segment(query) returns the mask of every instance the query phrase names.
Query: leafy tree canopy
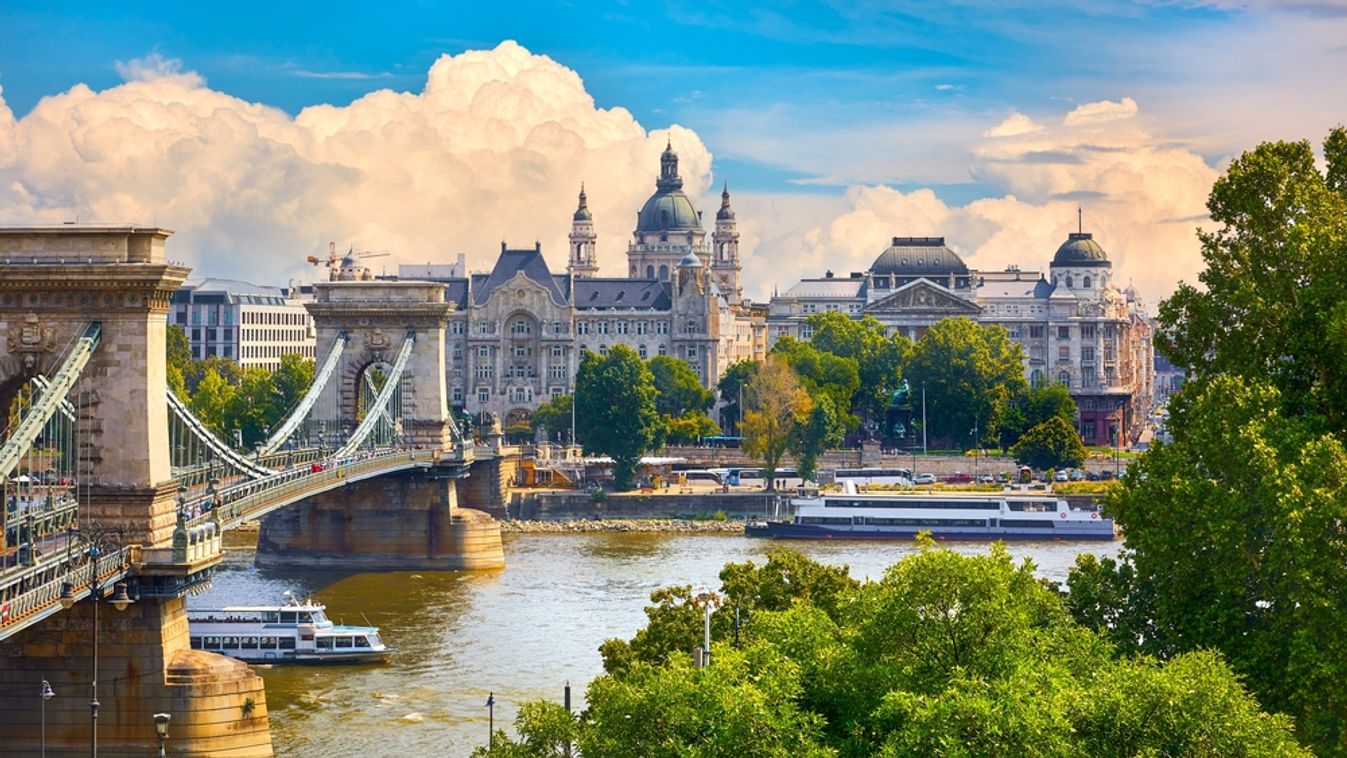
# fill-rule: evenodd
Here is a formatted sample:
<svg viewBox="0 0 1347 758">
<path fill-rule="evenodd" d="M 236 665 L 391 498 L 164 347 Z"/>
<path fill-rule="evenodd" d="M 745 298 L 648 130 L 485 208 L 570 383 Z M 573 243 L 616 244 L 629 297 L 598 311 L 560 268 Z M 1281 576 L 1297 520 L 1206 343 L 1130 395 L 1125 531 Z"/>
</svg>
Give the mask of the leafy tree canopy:
<svg viewBox="0 0 1347 758">
<path fill-rule="evenodd" d="M 1347 130 L 1339 126 L 1324 143 L 1328 174 L 1320 174 L 1309 142 L 1267 142 L 1240 156 L 1214 185 L 1207 205 L 1211 217 L 1221 228 L 1198 232 L 1206 268 L 1200 275 L 1201 289 L 1185 283 L 1159 308 L 1158 348 L 1175 364 L 1190 369 L 1192 381 L 1204 382 L 1225 373 L 1271 383 L 1292 413 L 1322 415 L 1332 430 L 1347 431 L 1347 297 Z"/>
<path fill-rule="evenodd" d="M 742 416 L 741 399 L 746 386 L 757 372 L 761 365 L 758 361 L 748 360 L 741 360 L 730 365 L 721 377 L 717 386 L 722 404 L 722 413 L 721 425 L 725 430 L 739 433 L 738 426 Z"/>
<path fill-rule="evenodd" d="M 502 733 L 483 757 L 557 755 L 558 735 L 568 735 L 583 755 L 711 756 L 1118 756 L 1157 755 L 1309 756 L 1293 741 L 1289 718 L 1264 714 L 1217 652 L 1192 653 L 1167 661 L 1117 655 L 1109 643 L 1071 620 L 1059 596 L 1036 578 L 1030 562 L 1016 565 L 1000 544 L 981 556 L 962 556 L 927 541 L 919 553 L 900 560 L 877 581 L 855 582 L 841 569 L 820 565 L 802 556 L 774 551 L 765 567 L 731 563 L 722 573 L 723 603 L 712 616 L 713 662 L 708 668 L 691 669 L 688 652 L 701 643 L 701 609 L 686 586 L 655 594 L 647 626 L 629 643 L 612 641 L 604 646 L 606 674 L 589 684 L 586 711 L 574 719 L 543 706 L 520 712 L 517 743 Z"/>
<path fill-rule="evenodd" d="M 794 428 L 798 420 L 809 412 L 811 402 L 791 367 L 781 357 L 771 356 L 748 384 L 745 394 L 746 413 L 741 429 L 744 439 L 742 447 L 747 454 L 763 462 L 763 474 L 769 490 L 774 487 L 775 475 L 781 460 L 794 438 Z"/>
<path fill-rule="evenodd" d="M 1085 457 L 1085 450 L 1073 424 L 1069 423 L 1059 416 L 1052 416 L 1048 420 L 1037 425 L 1024 434 L 1012 450 L 1018 464 L 1041 470 L 1081 466 Z"/>
<path fill-rule="evenodd" d="M 973 429 L 978 429 L 978 438 L 989 439 L 999 427 L 1002 416 L 1011 399 L 1023 391 L 1026 385 L 1023 370 L 1023 347 L 1010 339 L 1004 327 L 997 325 L 983 325 L 966 318 L 952 318 L 939 321 L 930 327 L 916 344 L 906 370 L 913 392 L 926 392 L 928 429 L 930 438 L 968 446 L 982 439 L 973 440 Z"/>
<path fill-rule="evenodd" d="M 556 440 L 567 438 L 570 432 L 572 417 L 572 395 L 561 395 L 551 398 L 542 404 L 534 413 L 531 420 L 532 428 L 535 433 L 540 429 L 545 428 L 548 432 L 551 439 Z"/>
<path fill-rule="evenodd" d="M 1026 431 L 1054 417 L 1059 417 L 1074 429 L 1077 415 L 1077 406 L 1066 385 L 1060 382 L 1039 382 L 1025 387 L 1007 406 L 1001 418 L 998 440 L 1003 449 L 1008 449 L 1016 443 Z"/>
<path fill-rule="evenodd" d="M 902 334 L 889 335 L 884 324 L 869 315 L 857 320 L 844 313 L 832 311 L 811 315 L 807 320 L 813 331 L 812 344 L 816 349 L 841 357 L 854 359 L 858 362 L 859 386 L 853 398 L 855 408 L 868 414 L 872 418 L 882 418 L 891 397 L 901 381 L 904 365 L 913 350 L 912 342 Z"/>
<path fill-rule="evenodd" d="M 833 409 L 839 413 L 841 422 L 849 429 L 856 427 L 860 420 L 850 413 L 853 397 L 860 386 L 858 363 L 855 358 L 838 356 L 818 349 L 809 342 L 800 341 L 789 335 L 780 337 L 772 349 L 771 355 L 785 362 L 795 374 L 806 391 L 813 398 L 825 393 L 831 397 Z"/>
<path fill-rule="evenodd" d="M 842 442 L 845 435 L 845 428 L 829 394 L 821 394 L 811 399 L 811 407 L 807 414 L 796 422 L 789 448 L 795 454 L 798 474 L 804 479 L 813 481 L 817 479 L 817 464 L 824 452 Z"/>
<path fill-rule="evenodd" d="M 714 402 L 714 395 L 703 387 L 699 376 L 685 360 L 668 356 L 657 356 L 648 361 L 657 394 L 655 402 L 657 411 L 661 414 L 672 417 L 679 417 L 691 411 L 705 412 Z"/>
<path fill-rule="evenodd" d="M 681 416 L 673 418 L 666 416 L 662 417 L 667 430 L 665 440 L 668 444 L 683 445 L 697 444 L 702 438 L 718 434 L 719 428 L 704 412 L 693 410 L 685 413 Z"/>
<path fill-rule="evenodd" d="M 665 427 L 655 408 L 656 391 L 651 371 L 632 348 L 617 344 L 605 358 L 586 352 L 577 373 L 577 430 L 586 454 L 602 454 L 613 458 L 615 486 L 619 489 L 630 489 L 640 457 L 661 443 Z"/>
</svg>

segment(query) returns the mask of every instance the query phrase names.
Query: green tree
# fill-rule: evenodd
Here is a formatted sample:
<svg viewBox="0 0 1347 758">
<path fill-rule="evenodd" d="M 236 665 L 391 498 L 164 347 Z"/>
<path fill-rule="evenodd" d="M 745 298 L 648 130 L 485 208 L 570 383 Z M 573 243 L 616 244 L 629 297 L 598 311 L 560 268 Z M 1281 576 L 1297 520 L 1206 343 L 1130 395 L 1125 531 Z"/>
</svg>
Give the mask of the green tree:
<svg viewBox="0 0 1347 758">
<path fill-rule="evenodd" d="M 531 420 L 533 431 L 545 428 L 553 440 L 560 440 L 569 435 L 572 419 L 572 395 L 560 395 L 550 399 L 541 405 L 534 413 Z"/>
<path fill-rule="evenodd" d="M 723 374 L 717 385 L 722 404 L 721 415 L 721 427 L 729 433 L 740 434 L 739 426 L 742 416 L 741 399 L 748 384 L 756 374 L 761 365 L 758 361 L 748 360 L 741 360 L 730 365 Z"/>
<path fill-rule="evenodd" d="M 1058 416 L 1054 416 L 1035 426 L 1025 433 L 1013 447 L 1012 452 L 1018 464 L 1041 470 L 1078 467 L 1084 462 L 1085 450 L 1075 427 Z"/>
<path fill-rule="evenodd" d="M 1209 648 L 1221 651 L 1266 707 L 1292 714 L 1305 740 L 1327 755 L 1347 752 L 1347 657 L 1340 653 L 1342 630 L 1347 628 L 1347 607 L 1340 594 L 1347 583 L 1347 543 L 1340 537 L 1347 518 L 1347 453 L 1338 437 L 1317 431 L 1318 422 L 1285 415 L 1286 402 L 1273 386 L 1230 376 L 1218 376 L 1170 400 L 1173 443 L 1158 445 L 1129 466 L 1122 489 L 1108 502 L 1108 511 L 1127 535 L 1127 548 L 1120 563 L 1078 565 L 1070 578 L 1071 594 L 1083 597 L 1072 609 L 1079 619 L 1112 636 L 1119 646 L 1162 656 Z"/>
<path fill-rule="evenodd" d="M 185 385 L 189 395 L 194 394 L 208 372 L 213 371 L 225 382 L 233 386 L 238 386 L 241 376 L 240 366 L 235 361 L 216 356 L 211 356 L 204 359 L 191 361 L 185 373 Z"/>
<path fill-rule="evenodd" d="M 720 431 L 713 421 L 704 413 L 699 411 L 689 411 L 681 416 L 672 418 L 666 416 L 662 417 L 666 428 L 666 440 L 667 444 L 684 445 L 696 444 L 705 437 L 715 435 Z"/>
<path fill-rule="evenodd" d="M 883 323 L 868 315 L 858 320 L 840 312 L 830 311 L 809 316 L 807 322 L 813 330 L 812 345 L 819 350 L 841 357 L 854 359 L 858 362 L 859 386 L 853 398 L 854 408 L 874 419 L 882 419 L 889 400 L 901 382 L 904 366 L 913 349 L 912 342 L 905 336 L 897 333 L 890 335 Z"/>
<path fill-rule="evenodd" d="M 603 359 L 587 351 L 582 359 L 577 376 L 577 428 L 586 454 L 603 454 L 614 459 L 614 484 L 620 490 L 631 489 L 638 460 L 660 443 L 664 430 L 663 424 L 655 408 L 656 390 L 651 372 L 635 351 L 625 345 L 618 345 Z"/>
<path fill-rule="evenodd" d="M 1158 347 L 1172 362 L 1189 370 L 1191 381 L 1205 382 L 1225 373 L 1271 383 L 1294 415 L 1318 414 L 1338 433 L 1347 429 L 1347 297 L 1347 185 L 1347 131 L 1339 126 L 1324 143 L 1329 175 L 1320 174 L 1309 142 L 1267 142 L 1237 158 L 1213 187 L 1207 206 L 1217 231 L 1198 231 L 1206 267 L 1200 275 L 1201 288 L 1184 283 L 1159 308 Z"/>
<path fill-rule="evenodd" d="M 649 361 L 649 367 L 657 393 L 656 408 L 660 414 L 673 418 L 681 417 L 691 411 L 706 412 L 714 402 L 714 395 L 703 387 L 699 376 L 685 360 L 668 356 L 656 356 Z"/>
<path fill-rule="evenodd" d="M 166 335 L 166 360 L 167 382 L 171 390 L 181 399 L 185 401 L 189 399 L 186 384 L 186 377 L 192 362 L 190 342 L 184 329 L 176 324 L 167 326 Z"/>
<path fill-rule="evenodd" d="M 249 451 L 266 439 L 272 427 L 281 421 L 285 409 L 280 404 L 280 399 L 272 372 L 262 367 L 247 367 L 240 371 L 240 381 L 225 410 L 224 425 L 229 435 L 236 429 L 241 431 L 244 448 Z"/>
<path fill-rule="evenodd" d="M 1007 406 L 1001 418 L 998 434 L 998 442 L 1003 450 L 1008 450 L 1030 429 L 1054 417 L 1059 417 L 1069 425 L 1076 426 L 1077 406 L 1066 385 L 1060 382 L 1039 382 L 1025 387 Z"/>
<path fill-rule="evenodd" d="M 796 458 L 797 471 L 804 480 L 816 480 L 818 460 L 826 450 L 841 443 L 845 434 L 845 430 L 834 407 L 832 397 L 826 394 L 821 394 L 811 399 L 811 407 L 805 416 L 794 425 L 794 431 L 790 447 Z"/>
<path fill-rule="evenodd" d="M 746 413 L 741 429 L 744 438 L 743 449 L 749 455 L 763 462 L 763 474 L 769 490 L 774 489 L 776 471 L 793 438 L 793 430 L 797 420 L 809 411 L 810 400 L 790 366 L 781 358 L 770 356 L 747 386 L 745 394 Z"/>
<path fill-rule="evenodd" d="M 849 430 L 856 427 L 860 420 L 850 413 L 854 396 L 860 386 L 858 363 L 855 358 L 843 357 L 819 350 L 810 343 L 801 341 L 788 335 L 780 338 L 772 348 L 771 355 L 784 361 L 789 366 L 811 398 L 825 394 L 831 397 L 833 408 L 840 422 Z"/>
<path fill-rule="evenodd" d="M 213 368 L 207 368 L 191 395 L 189 406 L 193 414 L 205 424 L 218 436 L 232 442 L 232 426 L 227 426 L 230 416 L 230 409 L 236 396 L 236 388 L 230 384 Z"/>
<path fill-rule="evenodd" d="M 279 417 L 268 419 L 271 426 L 275 427 L 293 409 L 297 406 L 314 381 L 316 368 L 314 360 L 297 354 L 286 354 L 281 356 L 279 366 L 272 374 L 272 381 L 276 397 L 275 408 L 281 412 Z"/>
<path fill-rule="evenodd" d="M 983 325 L 966 318 L 952 318 L 939 321 L 930 327 L 916 344 L 906 370 L 913 392 L 920 393 L 925 387 L 928 430 L 931 439 L 971 446 L 991 438 L 1000 425 L 1001 417 L 1012 398 L 1024 390 L 1023 348 L 1011 340 L 1003 326 Z M 973 439 L 973 429 L 978 431 L 978 440 Z"/>
</svg>

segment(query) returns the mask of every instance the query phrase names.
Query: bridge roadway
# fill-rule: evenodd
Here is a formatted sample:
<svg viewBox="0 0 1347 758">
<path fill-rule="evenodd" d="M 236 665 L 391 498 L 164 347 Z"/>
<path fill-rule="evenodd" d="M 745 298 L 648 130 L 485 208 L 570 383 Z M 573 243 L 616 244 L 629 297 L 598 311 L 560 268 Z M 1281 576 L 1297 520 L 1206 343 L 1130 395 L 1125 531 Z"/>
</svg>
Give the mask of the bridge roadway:
<svg viewBox="0 0 1347 758">
<path fill-rule="evenodd" d="M 410 469 L 440 466 L 464 467 L 472 461 L 471 452 L 465 456 L 445 455 L 435 450 L 391 450 L 340 459 L 319 470 L 309 461 L 267 477 L 226 486 L 211 495 L 196 487 L 184 497 L 184 515 L 196 514 L 184 521 L 181 537 L 175 531 L 174 545 L 132 546 L 98 557 L 99 586 L 107 586 L 163 564 L 188 562 L 196 573 L 212 567 L 221 558 L 221 532 L 310 497 L 350 484 Z M 61 551 L 59 537 L 40 542 L 30 565 L 17 566 L 0 576 L 0 641 L 64 609 L 59 600 L 64 583 L 72 583 L 77 600 L 88 596 L 93 582 L 85 557 Z"/>
</svg>

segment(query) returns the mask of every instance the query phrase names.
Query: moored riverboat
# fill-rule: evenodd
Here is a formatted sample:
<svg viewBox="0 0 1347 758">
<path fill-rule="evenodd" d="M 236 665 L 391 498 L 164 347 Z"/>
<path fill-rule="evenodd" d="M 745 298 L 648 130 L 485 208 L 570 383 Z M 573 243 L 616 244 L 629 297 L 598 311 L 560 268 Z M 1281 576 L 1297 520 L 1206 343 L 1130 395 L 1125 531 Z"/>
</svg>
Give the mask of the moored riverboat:
<svg viewBox="0 0 1347 758">
<path fill-rule="evenodd" d="M 252 663 L 365 663 L 383 661 L 396 650 L 382 642 L 378 627 L 335 624 L 325 615 L 325 606 L 310 602 L 300 602 L 291 598 L 287 604 L 278 606 L 233 606 L 216 609 L 193 610 L 188 612 L 190 643 L 193 649 L 218 653 Z"/>
<path fill-rule="evenodd" d="M 788 520 L 768 520 L 747 524 L 745 532 L 748 536 L 788 539 L 911 540 L 923 531 L 940 540 L 1114 540 L 1114 523 L 1093 507 L 1074 506 L 1050 495 L 1028 495 L 968 493 L 926 494 L 886 494 L 850 492 L 836 495 L 804 494 L 789 500 L 794 516 Z"/>
</svg>

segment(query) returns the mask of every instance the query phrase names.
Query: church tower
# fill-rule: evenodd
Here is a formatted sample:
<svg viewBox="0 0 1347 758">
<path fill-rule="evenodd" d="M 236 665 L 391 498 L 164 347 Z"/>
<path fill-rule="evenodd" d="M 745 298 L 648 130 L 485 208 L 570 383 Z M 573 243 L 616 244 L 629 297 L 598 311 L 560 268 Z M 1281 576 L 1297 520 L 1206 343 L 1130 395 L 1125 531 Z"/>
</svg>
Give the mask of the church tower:
<svg viewBox="0 0 1347 758">
<path fill-rule="evenodd" d="M 739 303 L 742 296 L 742 290 L 740 285 L 739 234 L 734 213 L 730 204 L 730 196 L 727 184 L 723 188 L 721 206 L 716 216 L 715 229 L 712 236 L 712 254 L 711 267 L 714 278 L 719 288 L 733 305 Z"/>
<path fill-rule="evenodd" d="M 706 264 L 710 257 L 710 249 L 706 242 L 706 233 L 702 226 L 700 214 L 683 191 L 683 181 L 679 175 L 677 154 L 673 150 L 670 142 L 660 157 L 660 173 L 656 183 L 656 191 L 646 202 L 638 213 L 637 224 L 628 251 L 628 269 L 630 278 L 656 279 L 672 282 L 684 256 L 692 252 Z"/>
<path fill-rule="evenodd" d="M 597 235 L 594 229 L 592 215 L 587 206 L 587 197 L 582 183 L 578 201 L 578 206 L 573 216 L 573 223 L 569 238 L 569 251 L 567 269 L 575 278 L 594 278 L 598 273 L 596 250 Z"/>
</svg>

